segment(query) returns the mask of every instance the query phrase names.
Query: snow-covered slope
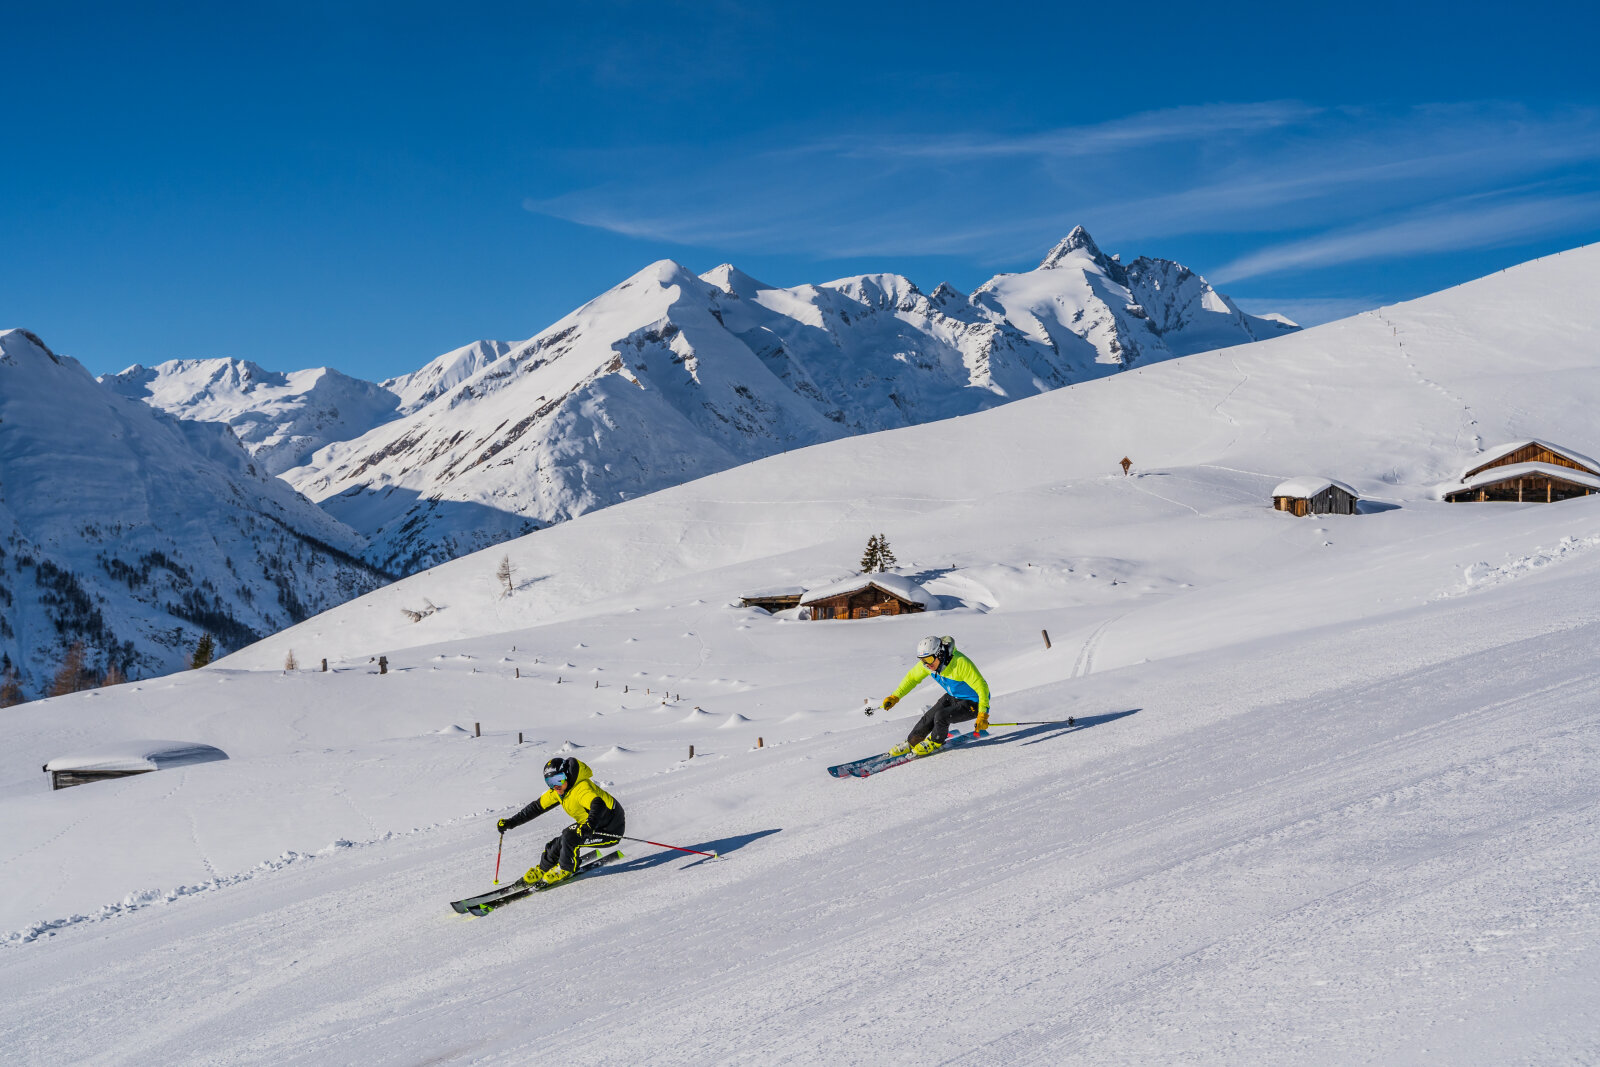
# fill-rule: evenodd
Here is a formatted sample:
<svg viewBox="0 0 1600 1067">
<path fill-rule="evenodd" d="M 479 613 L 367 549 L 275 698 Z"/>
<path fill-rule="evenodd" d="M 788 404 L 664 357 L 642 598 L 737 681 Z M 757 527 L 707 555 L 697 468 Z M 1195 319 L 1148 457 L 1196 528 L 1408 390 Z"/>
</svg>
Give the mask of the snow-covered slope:
<svg viewBox="0 0 1600 1067">
<path fill-rule="evenodd" d="M 379 386 L 324 367 L 278 374 L 245 360 L 218 358 L 168 361 L 152 367 L 135 365 L 99 381 L 123 396 L 143 401 L 180 419 L 224 423 L 231 427 L 241 442 L 271 475 L 302 464 L 311 454 L 330 443 L 355 437 L 399 414 L 401 399 L 387 384 Z"/>
<path fill-rule="evenodd" d="M 1600 498 L 1546 505 L 1441 503 L 1437 487 L 1504 440 L 1539 437 L 1589 454 L 1600 381 L 1600 245 L 1267 344 L 1164 363 L 955 420 L 800 449 L 578 518 L 379 590 L 203 670 L 10 710 L 0 777 L 0 1040 L 21 1062 L 507 1064 L 562 1057 L 601 1063 L 1590 1063 L 1600 1049 L 1600 803 L 1599 620 Z M 482 919 L 457 918 L 445 902 L 487 889 L 497 864 L 495 821 L 540 791 L 539 767 L 554 752 L 582 757 L 626 805 L 630 835 L 723 853 L 716 862 L 631 843 L 627 863 Z M 950 633 L 990 679 L 997 722 L 1078 719 L 1075 726 L 996 727 L 992 739 L 864 780 L 833 781 L 827 765 L 887 748 L 933 695 L 925 685 L 888 717 L 860 715 L 898 681 L 921 634 Z M 852 622 L 795 622 L 736 606 L 739 592 L 846 576 L 868 535 L 881 532 L 940 611 Z M 80 746 L 150 736 L 214 744 L 229 760 L 50 794 L 38 767 Z M 1348 482 L 1369 498 L 1365 515 L 1302 519 L 1271 510 L 1268 494 L 1283 477 L 1314 471 Z M 546 818 L 505 837 L 502 880 L 526 868 L 563 822 Z M 286 649 L 333 671 L 283 673 Z M 501 556 L 513 565 L 510 597 L 495 572 Z M 438 608 L 412 623 L 399 608 Z"/>
<path fill-rule="evenodd" d="M 1245 316 L 1188 270 L 1170 261 L 1141 259 L 1129 270 L 1102 255 L 1080 227 L 1033 273 L 997 277 L 969 299 L 943 285 L 928 296 L 905 277 L 883 273 L 779 290 L 724 264 L 699 278 L 670 260 L 652 265 L 508 353 L 495 342 L 451 353 L 412 382 L 385 384 L 406 394 L 412 415 L 326 449 L 286 476 L 300 490 L 373 539 L 372 558 L 393 571 L 412 571 L 609 504 L 781 451 L 849 435 L 951 418 L 1142 363 L 1280 333 L 1293 328 Z"/>
<path fill-rule="evenodd" d="M 28 694 L 42 691 L 72 640 L 85 642 L 90 667 L 148 674 L 177 668 L 207 630 L 228 650 L 378 586 L 384 577 L 357 559 L 362 539 L 259 467 L 224 424 L 176 420 L 100 386 L 75 360 L 54 354 L 36 336 L 21 330 L 0 331 L 0 653 L 20 670 Z"/>
</svg>

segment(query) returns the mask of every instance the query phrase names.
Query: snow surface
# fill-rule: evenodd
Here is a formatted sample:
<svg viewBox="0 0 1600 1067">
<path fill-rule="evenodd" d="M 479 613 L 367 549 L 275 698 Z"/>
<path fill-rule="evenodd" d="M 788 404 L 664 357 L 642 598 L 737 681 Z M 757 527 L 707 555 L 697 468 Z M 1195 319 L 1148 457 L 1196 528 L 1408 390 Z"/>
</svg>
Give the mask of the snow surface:
<svg viewBox="0 0 1600 1067">
<path fill-rule="evenodd" d="M 1600 1059 L 1600 634 L 1600 502 L 1443 504 L 1431 490 L 1492 440 L 1541 435 L 1585 446 L 1600 385 L 1599 246 L 1287 338 L 1176 360 L 962 418 L 798 450 L 588 515 L 380 589 L 203 670 L 9 709 L 0 772 L 0 1044 L 17 1063 L 878 1063 L 1589 1063 Z M 738 592 L 840 571 L 881 531 L 906 572 L 951 606 L 940 622 L 991 681 L 996 721 L 1077 719 L 1077 725 L 997 728 L 993 739 L 863 780 L 833 781 L 827 765 L 886 749 L 918 714 L 862 716 L 905 673 L 926 619 L 794 622 L 736 605 Z M 716 862 L 638 845 L 606 872 L 477 920 L 454 915 L 447 901 L 490 888 L 500 817 L 534 797 L 551 753 L 579 755 L 627 806 L 629 834 L 722 853 Z M 208 738 L 231 760 L 50 793 L 38 766 L 66 746 L 151 734 Z M 1269 491 L 1292 470 L 1337 469 L 1380 508 L 1333 524 L 1273 512 Z M 550 817 L 506 835 L 502 880 L 523 870 L 562 823 Z M 305 663 L 328 655 L 329 672 L 281 670 L 288 647 Z M 931 449 L 951 458 L 937 483 L 921 476 Z M 516 568 L 510 597 L 494 574 L 502 555 Z M 428 598 L 438 609 L 415 623 L 399 612 Z"/>
</svg>

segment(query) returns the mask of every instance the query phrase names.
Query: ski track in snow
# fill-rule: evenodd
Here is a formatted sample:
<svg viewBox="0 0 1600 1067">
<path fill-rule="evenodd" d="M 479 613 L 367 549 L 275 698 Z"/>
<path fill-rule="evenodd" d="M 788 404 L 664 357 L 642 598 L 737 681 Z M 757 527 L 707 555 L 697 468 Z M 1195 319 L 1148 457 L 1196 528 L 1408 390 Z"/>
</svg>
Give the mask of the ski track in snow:
<svg viewBox="0 0 1600 1067">
<path fill-rule="evenodd" d="M 33 942 L 68 927 L 84 923 L 102 922 L 158 904 L 168 904 L 184 898 L 241 884 L 304 862 L 352 848 L 366 848 L 402 838 L 433 832 L 445 827 L 486 815 L 498 809 L 489 809 L 403 832 L 389 831 L 372 839 L 358 842 L 340 839 L 313 853 L 290 850 L 273 859 L 261 862 L 251 869 L 234 875 L 220 876 L 198 883 L 165 890 L 153 889 L 130 892 L 121 901 L 103 906 L 93 913 L 41 921 L 0 936 L 0 947 L 16 946 Z M 194 843 L 208 869 L 215 870 L 194 836 Z"/>
<path fill-rule="evenodd" d="M 1549 567 L 1569 562 L 1580 553 L 1585 553 L 1600 544 L 1600 536 L 1578 538 L 1569 536 L 1563 539 L 1553 548 L 1539 550 L 1498 565 L 1482 562 L 1472 564 L 1465 568 L 1462 584 L 1444 592 L 1441 596 L 1445 598 L 1457 597 L 1530 576 Z"/>
</svg>

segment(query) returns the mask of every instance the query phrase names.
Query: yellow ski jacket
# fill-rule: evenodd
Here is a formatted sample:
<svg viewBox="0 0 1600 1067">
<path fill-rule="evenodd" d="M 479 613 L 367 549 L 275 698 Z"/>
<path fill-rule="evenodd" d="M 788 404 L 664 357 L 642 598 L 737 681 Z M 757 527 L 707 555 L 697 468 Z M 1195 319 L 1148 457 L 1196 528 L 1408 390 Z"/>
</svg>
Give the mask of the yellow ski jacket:
<svg viewBox="0 0 1600 1067">
<path fill-rule="evenodd" d="M 574 760 L 578 770 L 577 779 L 562 796 L 552 789 L 548 789 L 518 813 L 505 821 L 507 830 L 523 824 L 551 809 L 560 806 L 577 824 L 581 831 L 587 828 L 591 820 L 604 824 L 610 822 L 606 814 L 619 808 L 618 801 L 594 782 L 591 768 L 581 761 Z"/>
<path fill-rule="evenodd" d="M 990 692 L 986 681 L 973 663 L 963 653 L 953 650 L 950 661 L 940 673 L 929 672 L 919 661 L 904 677 L 892 695 L 898 699 L 904 697 L 931 674 L 938 685 L 956 699 L 971 701 L 977 704 L 980 715 L 988 716 L 990 701 Z"/>
</svg>

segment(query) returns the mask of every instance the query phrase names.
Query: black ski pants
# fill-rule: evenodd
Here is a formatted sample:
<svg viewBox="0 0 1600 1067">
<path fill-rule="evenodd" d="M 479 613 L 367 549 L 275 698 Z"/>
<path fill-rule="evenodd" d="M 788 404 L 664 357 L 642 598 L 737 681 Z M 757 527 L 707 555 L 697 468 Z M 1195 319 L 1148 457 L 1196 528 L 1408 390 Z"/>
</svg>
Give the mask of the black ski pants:
<svg viewBox="0 0 1600 1067">
<path fill-rule="evenodd" d="M 914 745 L 931 736 L 941 744 L 947 738 L 949 723 L 976 720 L 979 706 L 974 702 L 960 699 L 946 693 L 924 713 L 906 739 Z"/>
<path fill-rule="evenodd" d="M 558 864 L 569 872 L 576 869 L 578 852 L 582 847 L 608 846 L 616 843 L 625 831 L 625 815 L 620 802 L 615 808 L 607 810 L 604 825 L 598 825 L 599 819 L 591 818 L 585 832 L 581 833 L 576 825 L 569 826 L 557 837 L 548 842 L 544 850 L 540 866 L 544 870 L 549 870 Z"/>
</svg>

